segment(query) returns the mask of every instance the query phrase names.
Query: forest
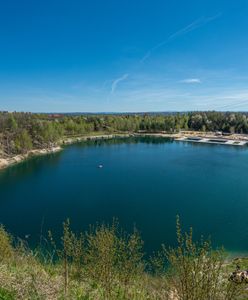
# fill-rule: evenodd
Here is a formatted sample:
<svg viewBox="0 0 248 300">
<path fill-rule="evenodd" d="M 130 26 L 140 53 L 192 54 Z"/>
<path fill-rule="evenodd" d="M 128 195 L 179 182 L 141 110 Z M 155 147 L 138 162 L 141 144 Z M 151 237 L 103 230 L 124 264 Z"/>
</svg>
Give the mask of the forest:
<svg viewBox="0 0 248 300">
<path fill-rule="evenodd" d="M 248 133 L 248 114 L 239 112 L 223 112 L 210 111 L 206 112 L 168 113 L 108 114 L 87 114 L 41 114 L 17 112 L 0 112 L 0 155 L 4 157 L 15 154 L 23 154 L 32 149 L 36 149 L 47 148 L 57 144 L 62 138 L 79 136 L 97 133 L 119 133 L 142 132 L 161 132 L 174 133 L 183 130 L 206 131 L 221 131 L 227 133 Z"/>
</svg>

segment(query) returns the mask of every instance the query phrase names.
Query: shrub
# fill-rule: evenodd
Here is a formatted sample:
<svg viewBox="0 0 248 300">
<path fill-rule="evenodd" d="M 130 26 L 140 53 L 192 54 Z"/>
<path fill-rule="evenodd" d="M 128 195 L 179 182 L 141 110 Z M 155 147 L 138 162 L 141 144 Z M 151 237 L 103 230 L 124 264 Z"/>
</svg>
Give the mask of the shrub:
<svg viewBox="0 0 248 300">
<path fill-rule="evenodd" d="M 115 283 L 115 277 L 116 269 L 115 269 L 117 257 L 117 244 L 116 225 L 114 222 L 111 226 L 105 225 L 99 225 L 91 229 L 90 233 L 87 233 L 86 238 L 86 242 L 87 246 L 85 259 L 86 265 L 86 273 L 96 284 L 100 284 L 104 290 L 106 297 L 110 298 L 113 287 Z"/>
<path fill-rule="evenodd" d="M 70 270 L 74 265 L 76 268 L 77 274 L 79 273 L 83 257 L 83 238 L 82 234 L 78 237 L 72 231 L 70 228 L 70 222 L 68 218 L 63 224 L 63 233 L 61 237 L 61 244 L 58 248 L 55 241 L 50 230 L 49 233 L 50 241 L 58 257 L 63 264 L 64 287 L 65 294 L 67 294 L 69 281 L 69 276 Z"/>
<path fill-rule="evenodd" d="M 30 135 L 26 129 L 24 129 L 17 135 L 15 141 L 14 140 L 15 146 L 17 153 L 26 153 L 30 150 L 31 150 L 33 146 L 32 143 L 32 139 Z"/>
<path fill-rule="evenodd" d="M 115 219 L 111 225 L 99 225 L 91 229 L 91 232 L 86 235 L 86 250 L 85 263 L 86 273 L 95 283 L 100 285 L 103 290 L 104 298 L 108 299 L 117 297 L 121 293 L 122 295 L 122 299 L 126 299 L 128 290 L 137 278 L 142 275 L 144 271 L 143 254 L 143 243 L 136 229 L 131 235 L 119 231 L 118 223 Z"/>
<path fill-rule="evenodd" d="M 74 299 L 91 300 L 95 299 L 116 300 L 143 300 L 147 299 L 154 300 L 228 300 L 247 299 L 247 285 L 233 282 L 228 280 L 230 272 L 235 265 L 226 261 L 225 252 L 221 249 L 213 249 L 210 242 L 202 239 L 198 242 L 194 242 L 192 229 L 187 233 L 181 233 L 179 218 L 177 218 L 177 247 L 168 249 L 162 245 L 162 250 L 151 259 L 152 268 L 148 268 L 148 264 L 143 252 L 143 243 L 136 229 L 130 235 L 119 229 L 119 224 L 114 220 L 112 224 L 108 225 L 103 224 L 93 227 L 83 235 L 76 235 L 70 228 L 69 220 L 63 223 L 63 232 L 59 245 L 55 242 L 50 232 L 50 239 L 55 251 L 48 257 L 54 257 L 49 263 L 41 261 L 39 252 L 31 251 L 26 244 L 22 241 L 12 247 L 12 238 L 1 225 L 0 228 L 0 287 L 0 300 L 7 300 L 16 299 L 10 291 L 14 290 L 18 299 Z M 246 266 L 247 261 L 243 259 L 237 262 L 242 268 Z M 13 255 L 15 259 L 9 260 Z"/>
<path fill-rule="evenodd" d="M 9 259 L 13 256 L 14 251 L 12 245 L 12 238 L 9 233 L 8 233 L 2 225 L 0 225 L 0 262 L 4 260 Z"/>
<path fill-rule="evenodd" d="M 0 300 L 15 300 L 15 298 L 14 293 L 13 293 L 10 291 L 4 288 L 0 287 Z"/>
<path fill-rule="evenodd" d="M 238 286 L 228 281 L 227 275 L 224 271 L 225 254 L 223 249 L 212 250 L 210 241 L 204 241 L 202 238 L 200 242 L 194 242 L 192 228 L 191 228 L 189 233 L 182 234 L 179 218 L 177 216 L 177 235 L 178 247 L 167 249 L 163 246 L 163 252 L 169 263 L 169 272 L 167 276 L 170 288 L 170 293 L 174 293 L 179 300 L 196 300 L 235 299 L 239 292 Z"/>
<path fill-rule="evenodd" d="M 139 234 L 135 228 L 133 234 L 125 234 L 121 235 L 118 240 L 118 246 L 117 253 L 118 257 L 117 261 L 118 273 L 118 278 L 123 287 L 124 291 L 124 299 L 126 296 L 127 291 L 132 284 L 144 274 L 145 264 L 143 258 L 144 255 L 143 250 L 143 242 Z"/>
</svg>

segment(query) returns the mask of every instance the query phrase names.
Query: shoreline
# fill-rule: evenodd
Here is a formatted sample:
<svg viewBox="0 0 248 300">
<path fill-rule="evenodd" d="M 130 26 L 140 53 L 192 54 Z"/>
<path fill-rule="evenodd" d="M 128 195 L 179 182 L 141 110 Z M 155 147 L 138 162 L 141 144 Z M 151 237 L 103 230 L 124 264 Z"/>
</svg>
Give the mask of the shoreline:
<svg viewBox="0 0 248 300">
<path fill-rule="evenodd" d="M 20 154 L 13 156 L 9 158 L 0 158 L 0 171 L 5 169 L 9 167 L 24 161 L 30 158 L 35 156 L 39 156 L 49 154 L 58 152 L 62 150 L 62 147 L 60 146 L 53 146 L 55 147 L 39 149 L 34 149 L 29 151 L 25 154 Z"/>
<path fill-rule="evenodd" d="M 240 134 L 236 133 L 230 134 L 223 134 L 216 132 L 212 132 L 192 131 L 183 131 L 182 129 L 182 131 L 174 133 L 158 132 L 150 132 L 152 133 L 146 132 L 139 132 L 135 133 L 135 135 L 142 136 L 149 136 L 166 137 L 175 138 L 175 139 L 179 138 L 196 137 L 206 138 L 212 139 L 210 138 L 223 139 L 239 141 L 244 141 L 248 142 L 248 134 Z"/>
<path fill-rule="evenodd" d="M 171 133 L 171 134 L 163 132 L 157 133 L 151 133 L 145 132 L 136 134 L 139 136 L 172 138 L 176 141 L 197 143 L 214 144 L 234 146 L 246 146 L 248 143 L 248 135 L 244 134 L 224 134 L 217 132 L 211 132 L 185 131 L 181 131 L 177 133 Z"/>
<path fill-rule="evenodd" d="M 85 141 L 94 140 L 109 139 L 121 137 L 123 138 L 134 137 L 156 137 L 171 138 L 177 141 L 185 141 L 191 137 L 197 137 L 205 139 L 209 139 L 216 138 L 214 139 L 223 138 L 229 140 L 241 142 L 248 142 L 248 135 L 242 134 L 229 134 L 228 136 L 222 135 L 218 133 L 212 132 L 184 131 L 176 132 L 178 133 L 154 132 L 143 132 L 139 132 L 121 133 L 103 134 L 68 137 L 62 139 L 55 145 L 51 147 L 39 149 L 33 149 L 29 151 L 25 154 L 21 154 L 15 155 L 11 157 L 6 158 L 0 157 L 0 171 L 35 156 L 45 155 L 55 153 L 63 150 L 63 146 Z"/>
<path fill-rule="evenodd" d="M 136 135 L 130 133 L 128 134 L 124 133 L 122 134 L 109 134 L 93 135 L 81 136 L 75 137 L 65 138 L 59 141 L 58 144 L 51 147 L 39 149 L 33 149 L 24 154 L 20 154 L 16 155 L 6 158 L 0 157 L 0 171 L 29 159 L 35 156 L 47 155 L 48 154 L 56 153 L 63 150 L 63 146 L 64 146 L 84 141 L 95 140 L 106 139 L 110 139 L 118 137 L 123 137 L 127 138 L 128 137 L 134 136 Z"/>
</svg>

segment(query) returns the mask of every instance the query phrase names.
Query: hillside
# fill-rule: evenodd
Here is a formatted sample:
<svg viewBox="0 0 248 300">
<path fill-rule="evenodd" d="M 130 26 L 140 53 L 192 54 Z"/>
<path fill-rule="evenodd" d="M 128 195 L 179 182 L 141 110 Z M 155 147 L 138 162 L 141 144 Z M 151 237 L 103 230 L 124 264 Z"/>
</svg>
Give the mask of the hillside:
<svg viewBox="0 0 248 300">
<path fill-rule="evenodd" d="M 137 300 L 156 299 L 204 300 L 209 299 L 222 300 L 247 299 L 247 284 L 238 277 L 234 281 L 230 280 L 230 273 L 235 270 L 237 262 L 240 268 L 248 267 L 247 260 L 232 261 L 227 262 L 225 253 L 223 249 L 213 250 L 209 241 L 194 242 L 192 236 L 192 230 L 188 233 L 182 234 L 179 219 L 177 219 L 177 233 L 178 247 L 169 249 L 162 245 L 160 251 L 150 257 L 145 256 L 143 250 L 143 241 L 135 228 L 132 234 L 124 233 L 115 219 L 111 225 L 99 225 L 91 227 L 88 232 L 77 234 L 71 231 L 69 219 L 63 225 L 63 233 L 60 239 L 54 239 L 50 231 L 47 237 L 41 238 L 41 243 L 37 249 L 30 249 L 26 241 L 13 239 L 3 226 L 0 229 L 0 299 L 8 300 L 19 299 L 82 299 L 87 300 L 108 299 L 118 300 L 133 299 Z"/>
</svg>

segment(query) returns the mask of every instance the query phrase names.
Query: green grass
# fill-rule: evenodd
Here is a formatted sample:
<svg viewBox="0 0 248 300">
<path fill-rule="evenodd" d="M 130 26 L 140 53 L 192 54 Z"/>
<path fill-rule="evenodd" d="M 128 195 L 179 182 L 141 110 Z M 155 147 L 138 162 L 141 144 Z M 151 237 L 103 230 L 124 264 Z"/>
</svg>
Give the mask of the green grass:
<svg viewBox="0 0 248 300">
<path fill-rule="evenodd" d="M 0 300 L 14 300 L 15 298 L 15 297 L 14 293 L 6 289 L 0 287 Z"/>
</svg>

